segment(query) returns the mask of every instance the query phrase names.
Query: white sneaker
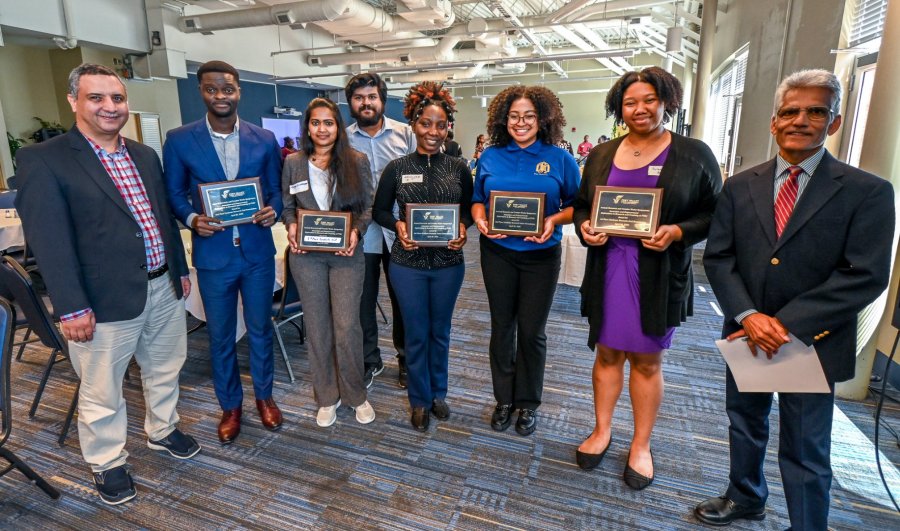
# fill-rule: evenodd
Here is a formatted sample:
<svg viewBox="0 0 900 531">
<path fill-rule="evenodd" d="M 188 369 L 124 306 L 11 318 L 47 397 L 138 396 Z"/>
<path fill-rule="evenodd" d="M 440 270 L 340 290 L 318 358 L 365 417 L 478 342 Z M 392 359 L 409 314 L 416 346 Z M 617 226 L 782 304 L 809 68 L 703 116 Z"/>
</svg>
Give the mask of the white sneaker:
<svg viewBox="0 0 900 531">
<path fill-rule="evenodd" d="M 361 424 L 367 424 L 372 422 L 375 418 L 375 412 L 373 408 L 367 400 L 362 405 L 355 407 L 356 415 L 356 420 Z"/>
<path fill-rule="evenodd" d="M 340 398 L 337 403 L 332 406 L 324 407 L 319 407 L 316 419 L 318 426 L 323 427 L 328 427 L 334 424 L 337 417 L 336 413 L 341 404 Z"/>
</svg>

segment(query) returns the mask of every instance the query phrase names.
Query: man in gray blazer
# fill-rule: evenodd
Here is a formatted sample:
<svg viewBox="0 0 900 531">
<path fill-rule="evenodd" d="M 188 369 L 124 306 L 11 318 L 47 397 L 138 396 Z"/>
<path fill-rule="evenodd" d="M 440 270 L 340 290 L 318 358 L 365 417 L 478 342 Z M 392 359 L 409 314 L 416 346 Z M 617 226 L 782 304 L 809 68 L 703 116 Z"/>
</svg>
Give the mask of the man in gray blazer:
<svg viewBox="0 0 900 531">
<path fill-rule="evenodd" d="M 792 528 L 796 530 L 826 530 L 831 482 L 830 451 L 834 399 L 833 384 L 853 377 L 857 347 L 857 314 L 883 292 L 888 285 L 895 214 L 892 186 L 888 181 L 835 160 L 822 145 L 840 126 L 840 83 L 832 73 L 822 70 L 806 70 L 787 76 L 777 88 L 771 131 L 780 150 L 776 158 L 726 180 L 713 220 L 703 260 L 707 275 L 725 315 L 723 336 L 732 341 L 743 337 L 755 356 L 761 351 L 771 360 L 792 334 L 804 344 L 814 346 L 832 391 L 828 393 L 779 393 L 780 428 L 779 463 Z M 706 500 L 694 509 L 698 520 L 715 525 L 724 525 L 738 519 L 763 520 L 768 492 L 763 471 L 768 435 L 768 418 L 774 394 L 739 392 L 730 369 L 726 371 L 726 409 L 730 422 L 730 477 L 726 495 Z"/>
<path fill-rule="evenodd" d="M 78 428 L 82 455 L 93 471 L 94 483 L 103 502 L 114 506 L 132 499 L 137 494 L 126 463 L 127 418 L 121 383 L 133 355 L 140 365 L 146 407 L 145 426 L 149 447 L 186 460 L 201 450 L 195 440 L 178 429 L 179 374 L 187 353 L 183 296 L 190 292 L 188 271 L 176 221 L 167 205 L 159 158 L 152 149 L 118 134 L 129 118 L 126 88 L 115 72 L 101 65 L 82 64 L 69 75 L 68 98 L 77 121 L 68 133 L 17 152 L 20 187 L 16 201 L 27 241 L 33 250 L 66 338 L 71 362 L 80 379 Z"/>
</svg>

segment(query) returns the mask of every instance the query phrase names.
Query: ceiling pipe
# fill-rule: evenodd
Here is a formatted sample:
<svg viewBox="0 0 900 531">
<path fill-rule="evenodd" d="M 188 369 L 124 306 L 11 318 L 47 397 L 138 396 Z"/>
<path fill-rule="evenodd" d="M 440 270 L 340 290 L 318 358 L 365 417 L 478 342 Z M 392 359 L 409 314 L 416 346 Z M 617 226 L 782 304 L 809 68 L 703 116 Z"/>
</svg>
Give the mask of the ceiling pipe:
<svg viewBox="0 0 900 531">
<path fill-rule="evenodd" d="M 592 2 L 594 0 L 577 0 L 566 4 L 550 15 L 546 19 L 548 23 L 557 23 L 563 20 L 576 11 L 581 9 Z"/>
<path fill-rule="evenodd" d="M 272 25 L 288 25 L 292 27 L 301 27 L 305 24 L 313 23 L 337 35 L 346 35 L 379 31 L 391 34 L 404 31 L 418 32 L 424 29 L 442 29 L 450 26 L 455 19 L 448 2 L 444 2 L 449 12 L 437 12 L 431 24 L 424 24 L 420 21 L 409 21 L 403 18 L 390 15 L 384 11 L 360 0 L 311 0 L 300 2 L 286 3 L 247 9 L 214 12 L 205 14 L 179 17 L 179 26 L 184 33 L 210 33 L 214 31 Z"/>
<path fill-rule="evenodd" d="M 450 39 L 445 47 L 440 46 L 433 48 L 414 48 L 410 49 L 363 52 L 350 52 L 321 55 L 309 55 L 306 62 L 310 66 L 335 66 L 361 64 L 400 63 L 415 65 L 422 63 L 449 63 L 461 61 L 468 62 L 484 61 L 488 58 L 498 56 L 502 58 L 508 57 L 516 54 L 531 55 L 531 51 L 525 48 L 517 49 L 510 47 L 498 47 L 479 50 L 475 49 L 454 50 L 451 48 L 459 42 L 456 37 L 445 37 L 444 40 Z"/>
</svg>

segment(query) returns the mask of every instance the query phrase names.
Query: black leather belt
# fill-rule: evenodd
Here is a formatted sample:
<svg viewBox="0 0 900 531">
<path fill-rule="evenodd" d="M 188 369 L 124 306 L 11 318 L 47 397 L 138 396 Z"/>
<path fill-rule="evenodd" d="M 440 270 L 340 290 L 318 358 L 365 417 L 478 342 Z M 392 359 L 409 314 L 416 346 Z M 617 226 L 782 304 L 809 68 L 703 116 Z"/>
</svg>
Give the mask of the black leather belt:
<svg viewBox="0 0 900 531">
<path fill-rule="evenodd" d="M 168 272 L 169 268 L 167 264 L 165 264 L 160 267 L 152 271 L 148 271 L 148 279 L 151 280 L 158 278 L 162 276 Z"/>
</svg>

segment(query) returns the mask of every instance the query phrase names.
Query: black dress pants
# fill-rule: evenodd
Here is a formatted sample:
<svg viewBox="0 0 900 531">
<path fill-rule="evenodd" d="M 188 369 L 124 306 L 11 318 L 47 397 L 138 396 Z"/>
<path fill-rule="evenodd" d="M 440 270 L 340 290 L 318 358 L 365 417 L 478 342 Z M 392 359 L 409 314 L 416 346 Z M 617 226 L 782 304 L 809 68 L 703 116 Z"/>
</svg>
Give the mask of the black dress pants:
<svg viewBox="0 0 900 531">
<path fill-rule="evenodd" d="M 546 354 L 546 337 L 545 328 L 555 292 L 560 268 L 561 250 L 560 246 L 532 251 L 514 251 L 499 245 L 482 236 L 480 242 L 482 271 L 491 314 L 490 361 L 495 398 L 498 404 L 511 404 L 516 409 L 537 409 L 541 402 Z"/>
<path fill-rule="evenodd" d="M 362 296 L 360 302 L 360 320 L 363 332 L 363 343 L 364 363 L 366 367 L 381 364 L 381 353 L 378 344 L 377 300 L 379 291 L 380 267 L 384 269 L 387 288 L 392 309 L 392 320 L 393 324 L 392 339 L 399 363 L 404 364 L 404 355 L 405 335 L 400 311 L 388 272 L 390 261 L 390 253 L 384 241 L 382 254 L 365 253 L 365 275 Z M 369 230 L 381 230 L 377 227 Z"/>
</svg>

